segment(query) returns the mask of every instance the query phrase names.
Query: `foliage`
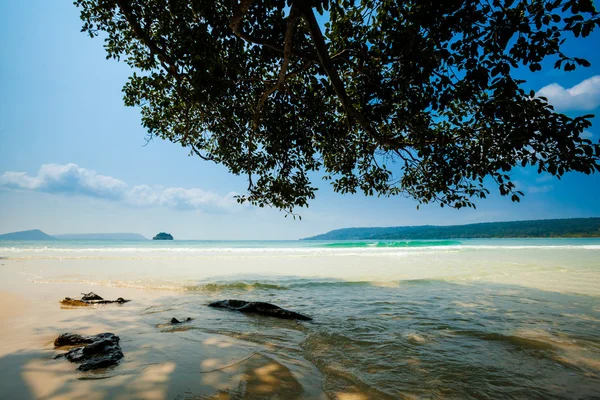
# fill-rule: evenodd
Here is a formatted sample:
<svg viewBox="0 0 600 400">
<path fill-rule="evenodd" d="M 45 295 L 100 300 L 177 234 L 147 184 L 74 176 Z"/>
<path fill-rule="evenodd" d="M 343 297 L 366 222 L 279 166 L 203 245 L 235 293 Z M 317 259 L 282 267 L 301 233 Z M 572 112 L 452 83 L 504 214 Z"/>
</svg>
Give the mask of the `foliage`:
<svg viewBox="0 0 600 400">
<path fill-rule="evenodd" d="M 539 220 L 483 223 L 463 225 L 445 226 L 417 226 L 374 228 L 348 228 L 335 230 L 324 234 L 308 238 L 308 240 L 387 240 L 430 239 L 479 238 L 507 238 L 556 237 L 600 237 L 600 218 L 579 218 L 573 219 Z"/>
<path fill-rule="evenodd" d="M 525 82 L 514 77 L 517 68 L 540 71 L 544 60 L 555 61 L 554 67 L 566 71 L 590 65 L 588 61 L 562 53 L 566 37 L 587 37 L 600 23 L 600 18 L 591 0 L 407 0 L 306 0 L 224 1 L 186 0 L 76 0 L 83 22 L 83 30 L 93 37 L 103 33 L 108 58 L 122 59 L 134 70 L 124 88 L 125 105 L 141 107 L 142 121 L 150 136 L 163 138 L 186 147 L 201 158 L 224 165 L 232 174 L 248 175 L 248 193 L 238 199 L 261 206 L 270 205 L 290 212 L 314 198 L 316 189 L 309 178 L 317 170 L 341 193 L 363 192 L 368 195 L 405 195 L 423 203 L 435 202 L 454 207 L 474 206 L 474 198 L 485 198 L 490 191 L 483 185 L 493 181 L 501 193 L 518 202 L 522 195 L 511 180 L 510 171 L 519 166 L 531 166 L 560 178 L 570 170 L 589 174 L 600 170 L 600 145 L 580 136 L 590 124 L 591 115 L 571 118 L 554 110 L 547 102 L 522 88 Z"/>
</svg>

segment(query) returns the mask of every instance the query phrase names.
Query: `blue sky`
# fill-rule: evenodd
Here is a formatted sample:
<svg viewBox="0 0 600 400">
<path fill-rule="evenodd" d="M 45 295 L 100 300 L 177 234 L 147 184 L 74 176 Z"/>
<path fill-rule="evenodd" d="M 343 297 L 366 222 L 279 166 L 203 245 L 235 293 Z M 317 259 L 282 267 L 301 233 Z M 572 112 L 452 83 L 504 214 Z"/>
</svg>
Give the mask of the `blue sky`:
<svg viewBox="0 0 600 400">
<path fill-rule="evenodd" d="M 156 140 L 146 146 L 138 109 L 123 106 L 121 89 L 130 72 L 125 64 L 106 60 L 101 39 L 92 40 L 79 31 L 81 26 L 77 9 L 68 1 L 29 0 L 25 1 L 7 0 L 0 2 L 0 45 L 2 49 L 0 64 L 0 233 L 38 228 L 48 233 L 135 232 L 149 237 L 160 231 L 169 231 L 178 239 L 294 239 L 342 227 L 436 224 L 440 225 L 527 219 L 600 216 L 600 174 L 589 176 L 570 174 L 560 181 L 525 170 L 515 171 L 514 177 L 526 195 L 519 205 L 494 193 L 488 200 L 480 201 L 476 210 L 453 210 L 430 204 L 417 210 L 415 201 L 404 198 L 370 198 L 359 195 L 342 195 L 334 193 L 325 182 L 316 182 L 320 190 L 308 209 L 301 209 L 302 221 L 285 218 L 282 212 L 237 205 L 232 199 L 232 193 L 243 193 L 246 186 L 245 178 L 231 175 L 222 167 L 188 156 L 187 150 L 171 143 Z M 600 33 L 598 29 L 591 37 L 578 41 L 569 37 L 567 50 L 572 55 L 587 58 L 593 66 L 566 73 L 547 68 L 536 74 L 526 74 L 527 88 L 546 94 L 560 110 L 573 115 L 600 112 Z M 595 118 L 594 125 L 587 133 L 597 142 L 600 136 L 600 118 Z"/>
</svg>

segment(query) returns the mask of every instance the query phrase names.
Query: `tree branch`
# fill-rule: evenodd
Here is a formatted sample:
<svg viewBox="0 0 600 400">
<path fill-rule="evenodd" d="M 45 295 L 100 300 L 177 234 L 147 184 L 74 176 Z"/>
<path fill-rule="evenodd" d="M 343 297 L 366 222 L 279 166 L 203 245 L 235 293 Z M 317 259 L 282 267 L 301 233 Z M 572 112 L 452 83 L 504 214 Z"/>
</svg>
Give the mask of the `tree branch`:
<svg viewBox="0 0 600 400">
<path fill-rule="evenodd" d="M 230 21 L 229 27 L 231 28 L 234 34 L 244 41 L 254 44 L 264 46 L 281 53 L 285 53 L 285 48 L 270 40 L 258 38 L 245 33 L 242 28 L 243 17 L 244 18 L 253 2 L 253 0 L 241 0 L 240 3 L 235 6 L 233 15 Z M 317 57 L 313 55 L 292 51 L 291 55 L 315 62 L 319 61 Z"/>
<path fill-rule="evenodd" d="M 343 83 L 329 55 L 323 35 L 311 7 L 304 5 L 302 8 L 302 14 L 308 25 L 321 65 L 325 70 L 342 105 L 349 119 L 356 120 L 363 130 L 376 141 L 379 145 L 394 148 L 403 147 L 408 144 L 381 136 L 370 124 L 366 117 L 354 108 L 347 94 Z"/>
<path fill-rule="evenodd" d="M 254 0 L 242 0 L 236 5 L 234 1 L 234 12 L 232 17 L 230 21 L 230 28 L 236 33 L 241 30 L 241 24 L 244 17 L 247 13 Z"/>
<path fill-rule="evenodd" d="M 293 39 L 293 35 L 298 17 L 297 10 L 295 3 L 292 4 L 288 18 L 284 42 L 284 54 L 277 82 L 270 88 L 265 91 L 261 97 L 257 105 L 254 116 L 253 129 L 257 130 L 260 119 L 260 114 L 266 101 L 271 94 L 280 89 L 281 86 L 290 75 L 286 75 L 287 70 L 292 52 Z"/>
<path fill-rule="evenodd" d="M 166 51 L 157 45 L 152 39 L 149 33 L 144 30 L 133 14 L 133 11 L 129 3 L 129 0 L 117 0 L 118 5 L 130 26 L 133 32 L 138 39 L 145 43 L 152 53 L 156 54 L 164 68 L 174 76 L 178 80 L 182 80 L 175 62 L 167 55 Z"/>
<path fill-rule="evenodd" d="M 202 159 L 206 161 L 211 161 L 216 162 L 216 161 L 212 156 L 208 155 L 204 156 L 206 155 L 201 154 L 201 152 L 196 148 L 194 144 L 190 144 L 190 147 L 193 152 Z"/>
</svg>

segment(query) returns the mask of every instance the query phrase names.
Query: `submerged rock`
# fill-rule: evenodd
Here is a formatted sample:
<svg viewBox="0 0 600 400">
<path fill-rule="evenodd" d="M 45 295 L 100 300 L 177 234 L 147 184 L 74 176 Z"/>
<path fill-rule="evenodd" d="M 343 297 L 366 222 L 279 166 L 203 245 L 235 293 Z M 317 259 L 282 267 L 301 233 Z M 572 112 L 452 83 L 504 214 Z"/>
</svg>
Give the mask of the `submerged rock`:
<svg viewBox="0 0 600 400">
<path fill-rule="evenodd" d="M 209 307 L 224 308 L 242 312 L 243 313 L 251 313 L 285 319 L 291 319 L 309 321 L 313 319 L 309 317 L 292 311 L 284 309 L 272 304 L 263 302 L 250 302 L 239 300 L 222 300 L 208 304 Z"/>
<path fill-rule="evenodd" d="M 182 321 L 178 320 L 177 318 L 173 317 L 170 322 L 172 324 L 180 324 L 186 322 L 188 322 L 192 320 L 193 319 L 189 317 Z"/>
<path fill-rule="evenodd" d="M 54 342 L 55 347 L 70 346 L 82 346 L 74 348 L 63 354 L 58 355 L 54 358 L 59 358 L 63 357 L 72 362 L 77 363 L 81 363 L 77 370 L 86 371 L 109 367 L 118 364 L 119 360 L 124 357 L 119 342 L 120 338 L 112 333 L 103 333 L 92 336 L 86 336 L 70 333 L 66 333 L 60 335 Z"/>
<path fill-rule="evenodd" d="M 82 299 L 75 299 L 67 297 L 60 301 L 61 305 L 72 306 L 86 306 L 100 304 L 110 304 L 114 303 L 121 304 L 131 301 L 120 297 L 115 300 L 105 300 L 100 296 L 92 292 L 86 294 L 82 293 Z"/>
</svg>

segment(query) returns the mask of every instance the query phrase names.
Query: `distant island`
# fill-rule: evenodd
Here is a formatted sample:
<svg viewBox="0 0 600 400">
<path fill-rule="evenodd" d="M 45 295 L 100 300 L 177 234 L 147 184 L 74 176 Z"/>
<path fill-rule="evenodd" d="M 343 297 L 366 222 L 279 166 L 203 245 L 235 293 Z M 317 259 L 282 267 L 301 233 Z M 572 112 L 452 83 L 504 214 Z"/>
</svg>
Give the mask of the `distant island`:
<svg viewBox="0 0 600 400">
<path fill-rule="evenodd" d="M 496 222 L 446 226 L 434 226 L 430 225 L 418 226 L 379 227 L 359 228 L 347 228 L 335 230 L 319 235 L 302 239 L 303 240 L 395 240 L 424 239 L 493 238 L 573 238 L 600 237 L 600 218 L 575 218 L 571 219 L 558 219 Z"/>
<path fill-rule="evenodd" d="M 1 234 L 0 236 L 0 240 L 28 241 L 31 240 L 149 240 L 145 237 L 136 233 L 100 233 L 78 234 L 63 234 L 49 235 L 38 229 L 31 230 Z"/>
<path fill-rule="evenodd" d="M 152 240 L 173 240 L 173 236 L 171 234 L 163 232 L 160 232 L 160 233 L 155 236 L 154 236 Z"/>
<path fill-rule="evenodd" d="M 140 234 L 134 233 L 90 233 L 88 234 L 59 234 L 53 235 L 56 239 L 65 240 L 130 240 L 134 241 L 141 240 L 149 240 Z"/>
<path fill-rule="evenodd" d="M 55 238 L 45 233 L 38 229 L 30 230 L 8 233 L 0 235 L 0 240 L 13 240 L 17 241 L 24 240 L 55 240 Z"/>
</svg>

